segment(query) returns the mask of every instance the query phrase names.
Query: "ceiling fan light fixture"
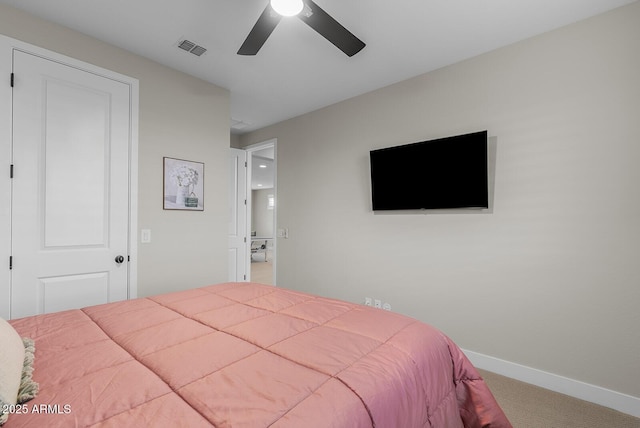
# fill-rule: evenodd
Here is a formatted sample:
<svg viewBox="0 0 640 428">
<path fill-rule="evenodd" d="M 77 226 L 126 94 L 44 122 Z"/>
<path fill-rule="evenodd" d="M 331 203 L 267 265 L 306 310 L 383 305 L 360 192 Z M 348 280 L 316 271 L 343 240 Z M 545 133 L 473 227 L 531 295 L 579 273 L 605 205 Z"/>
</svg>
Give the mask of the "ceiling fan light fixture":
<svg viewBox="0 0 640 428">
<path fill-rule="evenodd" d="M 271 7 L 279 14 L 283 16 L 294 16 L 299 14 L 303 10 L 304 6 L 303 0 L 270 0 Z"/>
</svg>

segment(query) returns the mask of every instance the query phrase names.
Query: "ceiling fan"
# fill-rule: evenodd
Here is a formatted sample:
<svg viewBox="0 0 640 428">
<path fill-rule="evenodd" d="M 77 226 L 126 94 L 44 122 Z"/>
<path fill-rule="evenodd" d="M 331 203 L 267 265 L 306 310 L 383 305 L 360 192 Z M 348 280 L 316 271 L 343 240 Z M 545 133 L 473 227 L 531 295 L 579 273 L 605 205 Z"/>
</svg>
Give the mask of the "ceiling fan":
<svg viewBox="0 0 640 428">
<path fill-rule="evenodd" d="M 244 42 L 237 53 L 241 55 L 256 55 L 280 21 L 283 16 L 296 16 L 345 53 L 349 57 L 353 56 L 365 47 L 365 43 L 350 32 L 311 0 L 271 0 L 260 16 Z"/>
</svg>

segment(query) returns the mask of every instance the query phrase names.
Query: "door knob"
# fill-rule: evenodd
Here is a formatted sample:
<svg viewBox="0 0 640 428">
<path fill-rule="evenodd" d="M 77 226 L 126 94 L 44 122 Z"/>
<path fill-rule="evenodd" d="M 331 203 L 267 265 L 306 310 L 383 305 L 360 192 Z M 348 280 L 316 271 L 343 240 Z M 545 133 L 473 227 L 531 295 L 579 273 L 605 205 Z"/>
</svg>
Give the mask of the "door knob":
<svg viewBox="0 0 640 428">
<path fill-rule="evenodd" d="M 123 263 L 124 259 L 125 258 L 121 255 L 119 255 L 115 257 L 115 261 L 118 265 L 119 264 Z"/>
</svg>

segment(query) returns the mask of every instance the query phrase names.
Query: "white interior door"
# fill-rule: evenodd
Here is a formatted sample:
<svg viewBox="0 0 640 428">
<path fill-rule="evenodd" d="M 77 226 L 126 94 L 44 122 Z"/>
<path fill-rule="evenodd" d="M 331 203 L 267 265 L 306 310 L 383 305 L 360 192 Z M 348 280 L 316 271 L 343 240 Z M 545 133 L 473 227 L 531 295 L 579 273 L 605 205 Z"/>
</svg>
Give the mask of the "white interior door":
<svg viewBox="0 0 640 428">
<path fill-rule="evenodd" d="M 230 199 L 229 202 L 230 211 L 229 220 L 229 281 L 239 282 L 248 280 L 248 267 L 247 218 L 247 153 L 243 150 L 231 148 L 230 153 L 229 181 L 230 185 L 229 194 Z"/>
<path fill-rule="evenodd" d="M 131 117 L 130 88 L 127 84 L 35 55 L 14 50 L 13 122 L 12 243 L 11 316 L 15 318 L 120 300 L 128 298 L 129 154 Z"/>
</svg>

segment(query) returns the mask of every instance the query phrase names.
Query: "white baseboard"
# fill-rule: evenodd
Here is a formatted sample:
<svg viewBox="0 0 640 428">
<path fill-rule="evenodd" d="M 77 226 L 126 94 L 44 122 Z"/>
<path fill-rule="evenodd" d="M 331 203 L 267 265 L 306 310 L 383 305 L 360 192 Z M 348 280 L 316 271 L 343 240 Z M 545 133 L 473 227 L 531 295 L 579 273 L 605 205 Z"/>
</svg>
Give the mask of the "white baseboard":
<svg viewBox="0 0 640 428">
<path fill-rule="evenodd" d="M 521 381 L 570 396 L 604 406 L 640 418 L 640 398 L 561 376 L 482 354 L 471 351 L 463 350 L 469 359 L 477 368 L 485 370 Z"/>
</svg>

